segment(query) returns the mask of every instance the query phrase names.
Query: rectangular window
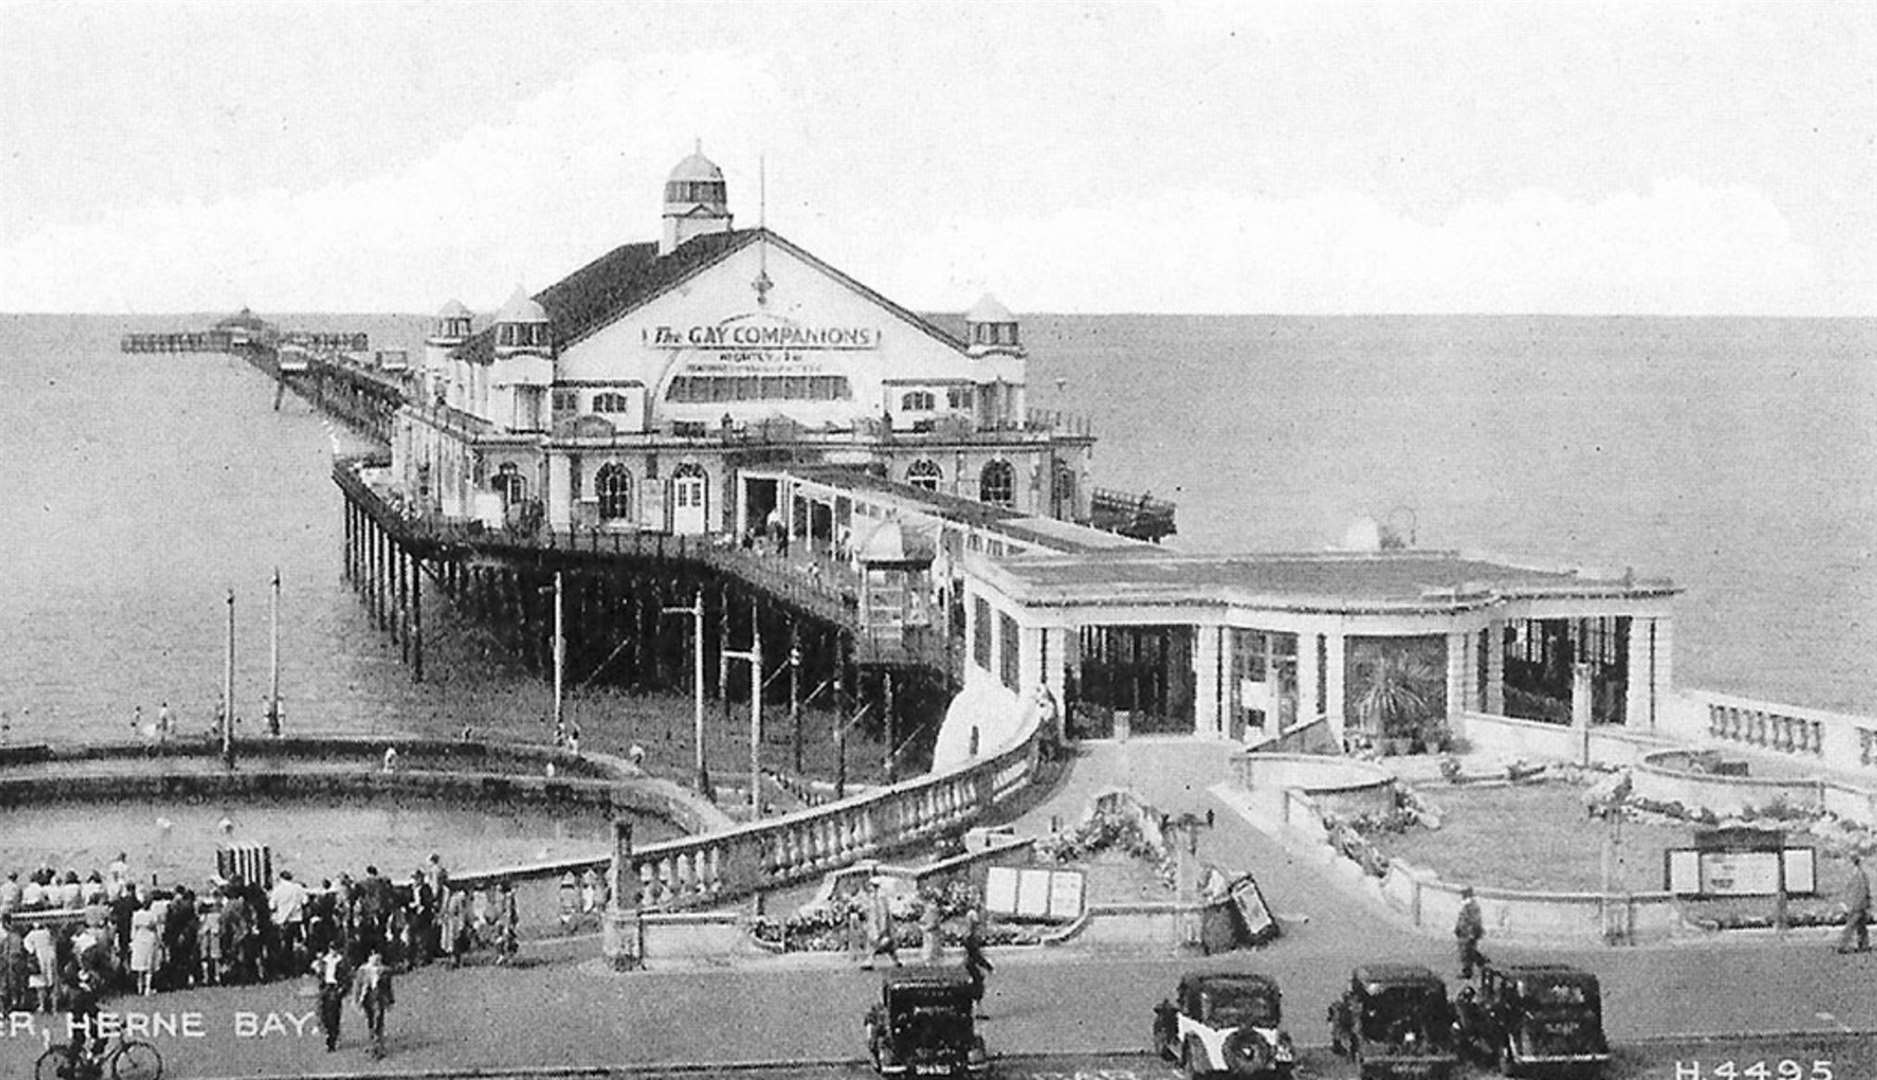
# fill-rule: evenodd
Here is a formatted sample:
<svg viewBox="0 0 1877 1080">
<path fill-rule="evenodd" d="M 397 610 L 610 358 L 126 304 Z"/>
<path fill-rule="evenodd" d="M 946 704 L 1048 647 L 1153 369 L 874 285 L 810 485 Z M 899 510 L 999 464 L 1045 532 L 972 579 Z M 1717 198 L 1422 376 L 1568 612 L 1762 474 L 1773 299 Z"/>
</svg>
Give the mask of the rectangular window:
<svg viewBox="0 0 1877 1080">
<path fill-rule="evenodd" d="M 987 601 L 982 598 L 974 598 L 973 612 L 974 616 L 973 635 L 973 661 L 981 669 L 987 671 L 991 670 L 991 649 L 992 633 L 991 610 Z"/>
<path fill-rule="evenodd" d="M 999 613 L 1000 645 L 1000 676 L 1003 683 L 1008 689 L 1015 691 L 1019 689 L 1020 681 L 1019 655 L 1020 655 L 1018 627 L 1013 618 L 1007 614 Z"/>
</svg>

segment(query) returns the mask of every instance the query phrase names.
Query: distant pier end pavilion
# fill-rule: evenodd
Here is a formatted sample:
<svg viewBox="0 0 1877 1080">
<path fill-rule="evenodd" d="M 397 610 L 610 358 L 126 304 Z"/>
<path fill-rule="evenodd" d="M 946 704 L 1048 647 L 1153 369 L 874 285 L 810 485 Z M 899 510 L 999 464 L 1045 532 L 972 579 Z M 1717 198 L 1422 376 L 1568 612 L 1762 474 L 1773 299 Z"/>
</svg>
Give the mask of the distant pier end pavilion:
<svg viewBox="0 0 1877 1080">
<path fill-rule="evenodd" d="M 1171 513 L 1114 514 L 1116 499 L 1089 486 L 1091 435 L 1087 425 L 1027 409 L 1027 364 L 1016 318 L 987 295 L 954 328 L 909 311 L 766 228 L 734 230 L 722 170 L 697 153 L 678 163 L 665 186 L 663 238 L 620 246 L 532 297 L 519 289 L 487 328 L 473 330 L 470 312 L 454 300 L 442 310 L 426 349 L 418 387 L 395 423 L 392 473 L 414 512 L 512 527 L 705 534 L 766 522 L 776 509 L 773 485 L 739 485 L 742 470 L 797 464 L 853 466 L 931 491 L 1065 521 L 1107 520 L 1151 539 L 1173 530 Z M 765 505 L 734 505 L 738 492 Z"/>
</svg>

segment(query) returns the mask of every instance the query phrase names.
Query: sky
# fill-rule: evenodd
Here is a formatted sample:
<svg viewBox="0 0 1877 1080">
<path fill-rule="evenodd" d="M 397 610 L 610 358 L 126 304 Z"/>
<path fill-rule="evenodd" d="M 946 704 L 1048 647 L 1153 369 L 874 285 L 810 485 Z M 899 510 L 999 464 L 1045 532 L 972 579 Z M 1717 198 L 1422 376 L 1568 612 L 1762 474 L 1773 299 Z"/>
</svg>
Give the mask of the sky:
<svg viewBox="0 0 1877 1080">
<path fill-rule="evenodd" d="M 126 313 L 230 310 L 432 312 L 451 298 L 491 311 L 520 284 L 534 292 L 618 244 L 657 238 L 663 178 L 696 144 L 724 169 L 738 226 L 760 221 L 899 302 L 921 310 L 963 310 L 988 289 L 1017 312 L 1478 313 L 1877 316 L 1877 3 L 915 3 L 97 3 L 0 0 L 0 311 Z"/>
</svg>

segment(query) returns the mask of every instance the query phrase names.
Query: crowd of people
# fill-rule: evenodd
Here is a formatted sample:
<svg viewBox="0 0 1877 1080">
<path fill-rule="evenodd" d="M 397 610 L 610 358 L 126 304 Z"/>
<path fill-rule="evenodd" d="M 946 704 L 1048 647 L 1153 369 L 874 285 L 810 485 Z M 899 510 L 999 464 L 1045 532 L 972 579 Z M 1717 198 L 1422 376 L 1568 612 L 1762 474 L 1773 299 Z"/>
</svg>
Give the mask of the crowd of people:
<svg viewBox="0 0 1877 1080">
<path fill-rule="evenodd" d="M 310 886 L 283 869 L 269 886 L 237 876 L 212 879 L 199 891 L 187 884 L 158 886 L 135 881 L 122 854 L 109 867 L 81 876 L 78 871 L 9 872 L 0 883 L 0 1011 L 61 1012 L 87 988 L 138 995 L 208 985 L 257 983 L 306 975 L 321 956 L 334 952 L 355 970 L 375 954 L 393 971 L 441 961 L 459 965 L 473 953 L 492 949 L 497 963 L 507 963 L 517 952 L 520 917 L 513 882 L 454 884 L 436 854 L 400 882 L 369 866 L 359 879 L 347 874 Z M 562 879 L 561 924 L 604 903 L 600 875 L 590 870 L 584 880 Z"/>
</svg>

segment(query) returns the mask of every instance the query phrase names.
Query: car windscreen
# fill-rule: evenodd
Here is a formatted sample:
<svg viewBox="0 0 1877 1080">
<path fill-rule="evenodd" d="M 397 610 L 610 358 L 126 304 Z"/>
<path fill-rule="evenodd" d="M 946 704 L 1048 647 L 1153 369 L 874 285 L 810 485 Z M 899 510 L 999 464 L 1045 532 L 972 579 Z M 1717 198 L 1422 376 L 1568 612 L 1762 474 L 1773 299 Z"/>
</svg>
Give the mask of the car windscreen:
<svg viewBox="0 0 1877 1080">
<path fill-rule="evenodd" d="M 1262 988 L 1248 985 L 1221 984 L 1201 990 L 1201 1019 L 1216 1028 L 1248 1026 L 1272 1027 L 1280 1022 L 1278 1003 L 1273 995 Z"/>
<path fill-rule="evenodd" d="M 1368 996 L 1362 1007 L 1361 1025 L 1363 1037 L 1376 1042 L 1399 1043 L 1411 1037 L 1418 1040 L 1443 1037 L 1448 1021 L 1448 1007 L 1444 995 L 1430 986 L 1395 986 L 1381 988 Z"/>
<path fill-rule="evenodd" d="M 1558 1010 L 1577 1011 L 1588 1006 L 1594 1008 L 1598 1002 L 1598 995 L 1595 989 L 1580 983 L 1554 981 L 1528 980 L 1520 988 L 1520 996 L 1529 1008 L 1540 1010 Z"/>
<path fill-rule="evenodd" d="M 916 1046 L 957 1046 L 968 1042 L 972 1034 L 970 1015 L 954 1008 L 939 1006 L 916 1006 L 896 1014 L 893 1018 L 894 1034 Z"/>
</svg>

